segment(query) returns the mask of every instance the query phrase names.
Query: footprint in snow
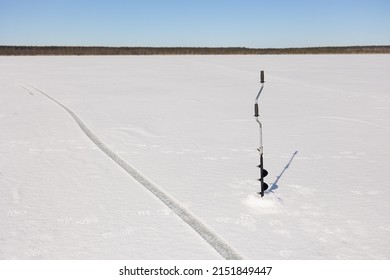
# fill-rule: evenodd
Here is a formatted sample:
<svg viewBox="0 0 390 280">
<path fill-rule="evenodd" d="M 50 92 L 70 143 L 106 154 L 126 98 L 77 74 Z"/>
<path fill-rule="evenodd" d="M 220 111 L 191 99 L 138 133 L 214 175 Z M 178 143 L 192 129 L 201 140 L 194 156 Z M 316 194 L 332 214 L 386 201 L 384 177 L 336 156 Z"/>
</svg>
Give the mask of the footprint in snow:
<svg viewBox="0 0 390 280">
<path fill-rule="evenodd" d="M 219 160 L 215 157 L 203 157 L 204 160 L 208 160 L 212 161 Z"/>
<path fill-rule="evenodd" d="M 278 227 L 284 225 L 278 220 L 272 220 L 268 222 L 270 223 L 269 224 L 273 227 Z"/>
<path fill-rule="evenodd" d="M 294 252 L 293 254 L 293 251 L 289 250 L 283 250 L 279 251 L 280 256 L 285 257 L 283 258 L 288 258 L 292 256 L 293 256 Z"/>
<path fill-rule="evenodd" d="M 383 225 L 379 227 L 380 230 L 389 231 L 390 233 L 390 224 L 389 226 Z"/>
</svg>

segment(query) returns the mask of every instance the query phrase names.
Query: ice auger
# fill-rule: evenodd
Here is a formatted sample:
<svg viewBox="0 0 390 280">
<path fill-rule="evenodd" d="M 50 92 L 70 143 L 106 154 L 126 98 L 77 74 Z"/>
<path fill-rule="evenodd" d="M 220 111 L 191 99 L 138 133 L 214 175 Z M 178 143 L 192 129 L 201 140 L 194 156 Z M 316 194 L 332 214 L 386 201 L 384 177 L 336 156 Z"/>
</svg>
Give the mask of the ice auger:
<svg viewBox="0 0 390 280">
<path fill-rule="evenodd" d="M 258 100 L 262 91 L 264 87 L 264 71 L 260 71 L 260 80 L 261 86 L 259 91 L 256 97 L 254 106 L 255 112 L 255 117 L 256 121 L 259 125 L 260 139 L 260 143 L 258 148 L 257 149 L 259 153 L 260 159 L 260 163 L 257 168 L 260 168 L 260 178 L 258 179 L 260 182 L 261 187 L 260 192 L 261 197 L 265 196 L 264 195 L 264 192 L 268 189 L 268 185 L 264 182 L 264 177 L 266 177 L 268 173 L 264 168 L 263 158 L 263 154 L 262 133 L 262 124 L 259 120 L 259 111 Z"/>
</svg>

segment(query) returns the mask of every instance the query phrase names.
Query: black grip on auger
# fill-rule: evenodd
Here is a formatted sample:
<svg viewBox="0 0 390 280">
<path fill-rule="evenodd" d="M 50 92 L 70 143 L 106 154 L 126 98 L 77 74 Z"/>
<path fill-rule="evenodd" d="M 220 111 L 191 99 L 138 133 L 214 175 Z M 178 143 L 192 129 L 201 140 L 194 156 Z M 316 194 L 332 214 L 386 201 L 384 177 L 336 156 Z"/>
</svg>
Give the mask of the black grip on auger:
<svg viewBox="0 0 390 280">
<path fill-rule="evenodd" d="M 261 71 L 260 74 L 260 83 L 264 83 L 264 71 Z"/>
<path fill-rule="evenodd" d="M 260 115 L 258 114 L 259 112 L 258 104 L 256 103 L 255 103 L 255 115 L 253 116 L 257 117 Z"/>
</svg>

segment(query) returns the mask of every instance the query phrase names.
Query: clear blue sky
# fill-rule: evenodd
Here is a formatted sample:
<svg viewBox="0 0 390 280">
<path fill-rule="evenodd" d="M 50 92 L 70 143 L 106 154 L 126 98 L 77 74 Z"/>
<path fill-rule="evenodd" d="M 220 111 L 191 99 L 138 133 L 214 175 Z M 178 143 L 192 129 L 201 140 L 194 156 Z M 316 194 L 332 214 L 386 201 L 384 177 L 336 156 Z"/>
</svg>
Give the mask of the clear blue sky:
<svg viewBox="0 0 390 280">
<path fill-rule="evenodd" d="M 343 45 L 390 45 L 390 0 L 243 0 L 83 0 L 0 0 L 0 45 L 66 45 L 89 46 L 93 45 L 106 46 L 188 46 L 227 47 L 231 46 L 250 47 L 293 47 Z"/>
</svg>

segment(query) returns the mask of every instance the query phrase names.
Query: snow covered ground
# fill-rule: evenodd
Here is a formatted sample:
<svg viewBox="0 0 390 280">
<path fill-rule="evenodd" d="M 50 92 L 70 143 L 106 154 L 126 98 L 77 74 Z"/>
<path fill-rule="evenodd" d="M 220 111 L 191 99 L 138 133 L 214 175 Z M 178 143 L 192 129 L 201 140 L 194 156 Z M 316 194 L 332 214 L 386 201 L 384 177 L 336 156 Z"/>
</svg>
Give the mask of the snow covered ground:
<svg viewBox="0 0 390 280">
<path fill-rule="evenodd" d="M 232 249 L 239 257 L 251 259 L 390 259 L 390 145 L 390 55 L 310 55 L 304 56 L 143 56 L 89 57 L 0 57 L 0 259 L 220 259 L 227 257 L 220 251 Z M 258 77 L 260 70 L 265 70 L 266 85 L 260 99 L 260 114 L 263 122 L 264 162 L 269 174 L 265 180 L 271 187 L 262 200 L 255 193 L 259 191 L 258 172 L 258 127 L 253 116 L 253 102 L 259 88 Z"/>
</svg>

